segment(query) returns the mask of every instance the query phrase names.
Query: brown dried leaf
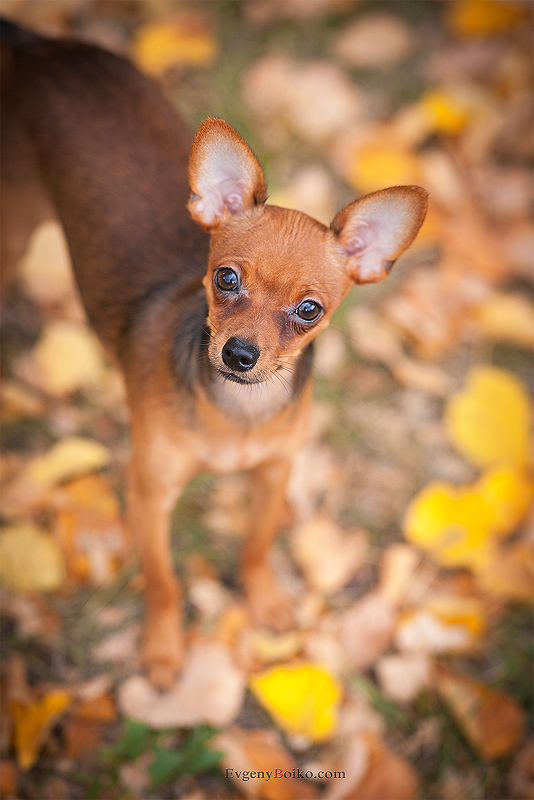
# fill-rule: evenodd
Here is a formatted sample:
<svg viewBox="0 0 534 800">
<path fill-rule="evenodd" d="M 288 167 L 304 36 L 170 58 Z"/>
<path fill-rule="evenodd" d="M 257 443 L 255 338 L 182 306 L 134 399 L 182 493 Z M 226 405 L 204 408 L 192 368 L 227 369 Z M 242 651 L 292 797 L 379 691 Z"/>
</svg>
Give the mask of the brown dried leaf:
<svg viewBox="0 0 534 800">
<path fill-rule="evenodd" d="M 525 712 L 512 697 L 502 690 L 495 690 L 471 677 L 441 666 L 436 669 L 435 684 L 440 695 L 449 706 L 472 744 L 484 758 L 489 760 L 499 758 L 514 752 L 524 735 L 525 723 Z"/>
<path fill-rule="evenodd" d="M 392 602 L 379 591 L 370 592 L 348 609 L 338 616 L 339 638 L 353 666 L 363 670 L 369 666 L 384 652 L 388 649 L 392 642 L 397 616 L 396 610 Z"/>
<path fill-rule="evenodd" d="M 406 654 L 398 654 L 382 657 L 375 666 L 380 684 L 381 691 L 395 702 L 410 702 L 415 699 L 421 690 L 430 685 L 431 664 L 428 656 L 423 653 L 410 653 Z"/>
<path fill-rule="evenodd" d="M 205 723 L 219 727 L 230 724 L 237 715 L 243 700 L 245 688 L 245 675 L 233 665 L 229 653 L 221 643 L 208 641 L 195 644 L 189 651 L 182 674 L 170 692 L 160 693 L 142 676 L 131 677 L 119 687 L 118 700 L 122 712 L 133 719 L 146 722 L 154 728 L 187 727 Z"/>
<path fill-rule="evenodd" d="M 414 769 L 408 762 L 396 756 L 376 733 L 366 732 L 352 737 L 347 741 L 344 759 L 335 767 L 346 772 L 346 780 L 333 782 L 324 796 L 324 800 L 413 800 L 417 792 L 418 780 Z"/>
<path fill-rule="evenodd" d="M 377 12 L 359 16 L 337 34 L 333 42 L 334 54 L 340 59 L 351 67 L 364 68 L 377 68 L 391 65 L 405 60 L 414 44 L 414 37 L 408 25 L 395 15 L 383 12 Z"/>
<path fill-rule="evenodd" d="M 368 543 L 368 535 L 363 531 L 358 531 L 349 535 L 345 533 L 326 515 L 319 515 L 301 524 L 293 533 L 292 542 L 293 555 L 311 586 L 319 592 L 326 594 L 339 590 L 357 572 L 363 561 Z"/>
<path fill-rule="evenodd" d="M 211 746 L 217 750 L 222 750 L 224 754 L 221 764 L 225 769 L 226 773 L 244 795 L 249 798 L 262 798 L 262 800 L 292 800 L 297 796 L 303 799 L 317 797 L 317 792 L 313 787 L 294 777 L 274 777 L 274 772 L 277 768 L 283 772 L 292 772 L 296 765 L 289 754 L 283 747 L 276 733 L 270 729 L 247 730 L 235 727 L 218 735 L 213 741 Z M 255 776 L 245 781 L 240 778 L 241 774 L 248 771 L 249 775 L 261 771 L 270 776 L 263 778 Z"/>
</svg>

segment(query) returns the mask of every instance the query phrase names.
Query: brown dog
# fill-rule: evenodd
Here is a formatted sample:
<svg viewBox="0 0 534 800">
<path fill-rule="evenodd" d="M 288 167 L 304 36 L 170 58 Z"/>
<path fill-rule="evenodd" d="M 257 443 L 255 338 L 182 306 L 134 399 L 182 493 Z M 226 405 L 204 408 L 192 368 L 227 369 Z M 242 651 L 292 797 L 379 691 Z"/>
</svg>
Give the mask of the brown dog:
<svg viewBox="0 0 534 800">
<path fill-rule="evenodd" d="M 155 685 L 171 684 L 182 660 L 179 590 L 169 551 L 169 514 L 186 483 L 200 470 L 224 472 L 251 468 L 253 490 L 250 531 L 244 547 L 242 579 L 255 620 L 280 628 L 287 624 L 291 612 L 268 562 L 268 551 L 276 533 L 292 461 L 307 432 L 311 390 L 312 342 L 354 283 L 376 282 L 387 276 L 396 258 L 411 244 L 425 217 L 427 197 L 423 189 L 412 186 L 394 187 L 364 197 L 338 213 L 328 228 L 301 212 L 265 205 L 266 187 L 261 168 L 246 143 L 227 123 L 211 117 L 203 122 L 193 140 L 157 87 L 126 61 L 87 44 L 47 40 L 6 22 L 3 27 L 2 136 L 2 212 L 4 269 L 9 275 L 36 223 L 57 214 L 65 230 L 77 283 L 92 326 L 125 375 L 130 410 L 132 453 L 129 476 L 128 513 L 146 581 L 147 616 L 143 642 L 143 661 Z"/>
</svg>

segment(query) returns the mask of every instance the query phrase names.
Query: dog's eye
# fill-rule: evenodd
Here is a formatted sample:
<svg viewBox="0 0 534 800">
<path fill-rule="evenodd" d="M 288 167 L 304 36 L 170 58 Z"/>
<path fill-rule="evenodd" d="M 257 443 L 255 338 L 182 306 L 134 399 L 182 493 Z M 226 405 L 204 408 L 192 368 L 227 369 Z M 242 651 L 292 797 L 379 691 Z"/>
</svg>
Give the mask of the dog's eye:
<svg viewBox="0 0 534 800">
<path fill-rule="evenodd" d="M 216 286 L 221 290 L 227 292 L 236 290 L 239 285 L 239 279 L 237 273 L 233 270 L 229 268 L 221 268 L 216 272 L 215 279 Z"/>
<path fill-rule="evenodd" d="M 314 301 L 309 300 L 305 300 L 297 307 L 296 312 L 300 318 L 308 322 L 316 320 L 321 314 L 323 310 L 321 306 Z"/>
</svg>

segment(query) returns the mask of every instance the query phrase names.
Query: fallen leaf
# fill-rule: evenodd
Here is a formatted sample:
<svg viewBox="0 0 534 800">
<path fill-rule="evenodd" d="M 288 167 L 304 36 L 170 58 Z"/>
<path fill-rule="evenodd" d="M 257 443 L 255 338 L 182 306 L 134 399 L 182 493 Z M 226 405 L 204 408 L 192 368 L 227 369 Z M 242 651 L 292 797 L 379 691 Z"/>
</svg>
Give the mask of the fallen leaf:
<svg viewBox="0 0 534 800">
<path fill-rule="evenodd" d="M 383 312 L 389 324 L 395 326 L 402 332 L 409 343 L 416 348 L 418 355 L 427 358 L 435 358 L 443 354 L 454 344 L 461 340 L 468 328 L 474 309 L 488 291 L 488 287 L 482 279 L 467 272 L 457 272 L 438 270 L 421 269 L 413 272 L 403 285 L 401 290 L 383 304 Z M 436 297 L 440 297 L 440 302 L 436 304 Z"/>
<path fill-rule="evenodd" d="M 416 549 L 401 543 L 397 543 L 388 547 L 381 557 L 380 570 L 379 590 L 382 596 L 393 605 L 399 605 L 405 598 L 416 570 L 421 560 L 421 555 Z"/>
<path fill-rule="evenodd" d="M 464 90 L 433 89 L 426 92 L 418 101 L 418 107 L 427 127 L 428 132 L 448 134 L 459 134 L 470 121 L 477 109 L 477 98 Z"/>
<path fill-rule="evenodd" d="M 64 233 L 58 222 L 49 221 L 43 223 L 37 227 L 30 238 L 26 251 L 20 263 L 21 274 L 27 290 L 31 297 L 39 303 L 46 304 L 60 303 L 71 293 L 76 290 L 71 268 L 70 258 Z"/>
<path fill-rule="evenodd" d="M 465 388 L 450 399 L 445 414 L 445 422 L 450 438 L 461 454 L 474 464 L 483 467 L 507 462 L 518 465 L 528 464 L 531 458 L 530 435 L 532 420 L 532 410 L 528 394 L 520 380 L 510 372 L 493 366 L 480 365 L 472 369 L 467 375 Z"/>
<path fill-rule="evenodd" d="M 374 192 L 387 186 L 410 185 L 419 183 L 419 167 L 417 157 L 410 151 L 392 143 L 373 143 L 362 144 L 354 153 L 352 161 L 349 166 L 345 175 L 346 179 L 352 186 L 365 193 Z"/>
<path fill-rule="evenodd" d="M 56 320 L 47 324 L 38 343 L 32 353 L 38 372 L 38 387 L 52 395 L 61 397 L 74 391 L 97 384 L 103 377 L 105 369 L 101 347 L 95 334 L 82 324 L 63 320 Z"/>
<path fill-rule="evenodd" d="M 534 349 L 534 304 L 522 295 L 502 292 L 492 292 L 476 309 L 475 320 L 479 327 L 479 331 L 484 338 L 509 343 L 518 347 L 529 349 Z"/>
<path fill-rule="evenodd" d="M 289 182 L 278 188 L 274 188 L 269 194 L 269 204 L 299 210 L 313 217 L 327 226 L 333 218 L 337 210 L 334 202 L 335 188 L 333 181 L 328 172 L 321 165 L 311 165 L 302 169 L 292 177 Z"/>
<path fill-rule="evenodd" d="M 42 398 L 22 384 L 14 381 L 4 380 L 0 389 L 0 410 L 1 418 L 5 421 L 12 421 L 20 418 L 44 416 L 46 412 L 46 405 Z"/>
<path fill-rule="evenodd" d="M 391 65 L 405 60 L 414 45 L 414 37 L 409 27 L 400 17 L 383 12 L 378 12 L 359 16 L 337 34 L 333 42 L 333 49 L 336 56 L 351 67 L 364 68 L 377 68 Z"/>
<path fill-rule="evenodd" d="M 131 677 L 120 686 L 118 696 L 119 706 L 123 713 L 132 719 L 145 722 L 154 728 L 189 727 L 204 723 L 219 727 L 227 725 L 234 720 L 240 710 L 244 695 L 245 681 L 243 673 L 234 666 L 227 649 L 217 642 L 201 642 L 192 646 L 187 655 L 183 671 L 175 686 L 169 692 L 161 693 L 140 676 Z"/>
<path fill-rule="evenodd" d="M 24 639 L 37 637 L 46 638 L 54 638 L 62 628 L 62 621 L 57 613 L 51 609 L 43 595 L 28 596 L 4 592 L 0 598 L 1 608 L 1 613 L 10 616 L 15 620 L 17 635 Z"/>
<path fill-rule="evenodd" d="M 405 357 L 392 364 L 391 369 L 393 375 L 401 384 L 435 396 L 442 397 L 449 394 L 451 387 L 451 377 L 442 369 L 430 364 Z"/>
<path fill-rule="evenodd" d="M 0 796 L 6 798 L 17 796 L 18 774 L 16 763 L 10 759 L 4 758 L 0 760 Z"/>
<path fill-rule="evenodd" d="M 73 709 L 73 714 L 81 719 L 94 722 L 105 723 L 116 720 L 117 716 L 115 705 L 111 696 L 108 692 L 93 698 L 78 702 Z"/>
<path fill-rule="evenodd" d="M 253 656 L 264 664 L 273 663 L 279 661 L 286 661 L 299 653 L 303 645 L 303 637 L 301 631 L 290 631 L 286 633 L 278 634 L 272 632 L 267 629 L 259 629 L 251 632 L 250 639 L 250 646 Z"/>
<path fill-rule="evenodd" d="M 278 724 L 288 733 L 295 736 L 301 736 L 312 741 L 322 741 L 331 737 L 335 732 L 337 725 L 337 716 L 341 693 L 341 687 L 327 670 L 313 664 L 301 664 L 276 667 L 252 677 L 250 686 L 257 700 L 271 713 Z"/>
<path fill-rule="evenodd" d="M 48 489 L 54 486 L 82 475 L 96 471 L 106 466 L 111 459 L 111 453 L 105 446 L 98 442 L 85 438 L 73 436 L 62 439 L 50 448 L 46 453 L 31 460 L 26 469 L 26 477 L 43 489 Z"/>
<path fill-rule="evenodd" d="M 302 799 L 315 797 L 317 793 L 314 787 L 292 776 L 296 765 L 289 753 L 284 749 L 275 731 L 264 729 L 251 730 L 234 727 L 219 734 L 212 742 L 212 747 L 224 753 L 221 766 L 225 768 L 225 773 L 246 797 L 268 800 L 292 800 L 297 796 Z M 244 772 L 250 776 L 245 782 L 242 778 Z M 281 770 L 281 775 L 274 776 L 274 770 Z M 261 772 L 262 776 L 258 777 L 257 772 Z M 270 772 L 270 777 L 263 777 Z M 289 777 L 283 777 L 286 772 Z"/>
<path fill-rule="evenodd" d="M 30 769 L 37 760 L 40 750 L 54 725 L 70 704 L 70 695 L 63 691 L 55 691 L 47 693 L 40 699 L 28 705 L 16 700 L 10 700 L 10 709 L 14 724 L 14 733 L 13 740 L 19 766 L 24 770 Z"/>
<path fill-rule="evenodd" d="M 322 146 L 342 131 L 348 129 L 362 119 L 365 108 L 364 97 L 342 70 L 327 60 L 319 59 L 302 62 L 284 55 L 272 54 L 259 59 L 245 73 L 243 84 L 244 98 L 260 122 L 262 136 L 272 144 L 273 140 L 282 143 L 295 136 L 315 146 Z"/>
<path fill-rule="evenodd" d="M 534 484 L 530 477 L 521 469 L 506 466 L 488 470 L 483 474 L 474 486 L 474 490 L 482 495 L 493 510 L 492 530 L 505 536 L 514 531 L 526 515 L 531 505 L 534 494 Z"/>
<path fill-rule="evenodd" d="M 513 698 L 502 690 L 495 690 L 471 677 L 440 666 L 436 671 L 435 686 L 440 695 L 450 708 L 467 737 L 483 758 L 490 760 L 502 757 L 513 753 L 523 738 L 525 726 L 525 715 L 523 710 Z"/>
<path fill-rule="evenodd" d="M 352 736 L 346 741 L 344 757 L 334 767 L 345 772 L 346 778 L 342 781 L 333 781 L 324 796 L 324 800 L 413 800 L 417 792 L 418 780 L 414 769 L 410 764 L 393 753 L 386 745 L 379 735 L 373 732 L 364 732 Z"/>
<path fill-rule="evenodd" d="M 403 617 L 400 621 L 396 632 L 395 641 L 397 648 L 403 652 L 411 652 L 433 654 L 451 652 L 469 652 L 477 647 L 478 641 L 469 627 L 461 622 L 455 622 L 443 621 L 435 612 L 427 608 L 421 608 Z"/>
<path fill-rule="evenodd" d="M 407 509 L 403 524 L 404 533 L 407 539 L 431 554 L 434 559 L 446 566 L 459 566 L 476 567 L 489 561 L 491 546 L 491 535 L 494 529 L 495 513 L 486 499 L 478 492 L 468 487 L 458 487 L 445 483 L 432 483 L 427 486 L 412 500 Z"/>
<path fill-rule="evenodd" d="M 0 537 L 0 580 L 4 586 L 15 592 L 28 592 L 51 591 L 60 587 L 65 580 L 65 570 L 62 554 L 56 542 L 48 532 L 30 523 L 17 523 L 6 528 Z"/>
<path fill-rule="evenodd" d="M 531 604 L 534 597 L 534 553 L 531 545 L 521 541 L 510 545 L 497 546 L 492 552 L 489 562 L 477 570 L 475 574 L 477 583 L 482 590 L 498 598 Z"/>
<path fill-rule="evenodd" d="M 420 652 L 414 653 L 402 653 L 383 657 L 376 663 L 375 668 L 382 692 L 395 702 L 406 703 L 413 701 L 422 690 L 430 685 L 430 677 L 431 673 L 430 660 L 427 654 Z"/>
<path fill-rule="evenodd" d="M 65 740 L 67 757 L 77 759 L 101 745 L 103 736 L 103 727 L 100 723 L 74 715 L 68 717 L 63 727 L 63 735 Z"/>
<path fill-rule="evenodd" d="M 338 616 L 339 632 L 339 638 L 353 666 L 359 669 L 364 669 L 371 665 L 391 644 L 397 618 L 397 612 L 393 603 L 379 591 L 374 590 L 367 594 Z"/>
<path fill-rule="evenodd" d="M 77 583 L 90 582 L 101 585 L 112 579 L 124 557 L 125 549 L 124 533 L 118 502 L 106 478 L 101 475 L 88 475 L 55 489 L 50 500 L 56 512 L 54 520 L 53 531 L 65 557 L 69 579 Z"/>
<path fill-rule="evenodd" d="M 350 534 L 344 533 L 327 515 L 319 515 L 304 522 L 294 531 L 291 542 L 294 558 L 301 568 L 308 583 L 319 592 L 326 594 L 336 591 L 346 584 L 362 565 L 368 543 L 368 535 L 362 531 Z"/>
<path fill-rule="evenodd" d="M 518 800 L 530 800 L 534 794 L 534 741 L 526 741 L 514 758 L 514 762 L 510 771 L 509 780 L 509 791 L 510 795 Z"/>
<path fill-rule="evenodd" d="M 217 42 L 208 25 L 205 17 L 197 14 L 187 14 L 172 20 L 151 23 L 142 27 L 135 36 L 133 47 L 135 59 L 140 68 L 150 74 L 160 75 L 173 66 L 180 65 L 209 66 L 217 56 L 218 48 Z"/>
<path fill-rule="evenodd" d="M 455 0 L 446 7 L 446 20 L 453 32 L 460 36 L 468 37 L 504 33 L 513 28 L 519 23 L 528 18 L 528 5 L 514 0 Z"/>
</svg>

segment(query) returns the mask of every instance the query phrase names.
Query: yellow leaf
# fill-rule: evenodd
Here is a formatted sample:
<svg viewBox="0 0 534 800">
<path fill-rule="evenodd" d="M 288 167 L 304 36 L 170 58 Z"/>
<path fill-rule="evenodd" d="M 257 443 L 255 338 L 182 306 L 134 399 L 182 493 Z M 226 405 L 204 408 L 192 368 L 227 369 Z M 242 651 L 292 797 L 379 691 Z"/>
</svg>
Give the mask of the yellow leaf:
<svg viewBox="0 0 534 800">
<path fill-rule="evenodd" d="M 418 104 L 429 131 L 448 134 L 453 134 L 461 132 L 471 119 L 474 111 L 471 99 L 459 93 L 446 90 L 436 90 L 425 93 L 420 99 Z"/>
<path fill-rule="evenodd" d="M 417 158 L 414 154 L 406 150 L 385 144 L 367 144 L 358 149 L 353 158 L 348 170 L 346 177 L 350 184 L 364 192 L 371 192 L 388 186 L 417 183 L 419 171 Z"/>
<path fill-rule="evenodd" d="M 490 35 L 504 32 L 510 30 L 519 22 L 528 17 L 528 4 L 506 0 L 457 0 L 447 7 L 447 19 L 450 26 L 455 33 L 462 36 Z"/>
<path fill-rule="evenodd" d="M 46 489 L 81 475 L 96 471 L 109 463 L 111 456 L 109 449 L 97 441 L 75 436 L 59 440 L 45 455 L 34 458 L 29 464 L 26 471 L 27 477 L 41 488 Z"/>
<path fill-rule="evenodd" d="M 52 691 L 35 703 L 27 704 L 14 700 L 10 702 L 10 709 L 14 725 L 14 743 L 19 765 L 24 770 L 30 769 L 36 761 L 40 750 L 57 719 L 66 709 L 70 703 L 70 694 L 60 691 Z"/>
<path fill-rule="evenodd" d="M 487 501 L 480 493 L 464 488 L 458 488 L 446 483 L 433 483 L 421 491 L 412 501 L 407 510 L 404 522 L 404 531 L 407 538 L 412 542 L 428 552 L 439 562 L 447 566 L 461 566 L 474 567 L 487 561 L 489 557 L 490 537 L 495 516 L 493 509 Z"/>
<path fill-rule="evenodd" d="M 162 74 L 170 67 L 180 64 L 185 64 L 201 66 L 210 65 L 217 55 L 217 43 L 213 35 L 207 28 L 203 20 L 197 17 L 192 17 L 176 22 L 157 22 L 142 28 L 138 33 L 134 42 L 134 55 L 137 62 L 142 69 L 151 74 Z"/>
<path fill-rule="evenodd" d="M 443 699 L 450 707 L 469 740 L 485 759 L 494 759 L 511 754 L 522 740 L 525 726 L 525 715 L 522 709 L 514 699 L 503 691 L 494 690 L 469 676 L 439 666 L 436 672 L 436 688 Z"/>
<path fill-rule="evenodd" d="M 528 395 L 522 383 L 511 372 L 491 366 L 477 366 L 469 372 L 465 389 L 450 398 L 445 415 L 445 422 L 450 438 L 461 453 L 475 465 L 483 467 L 506 463 L 521 465 L 530 462 L 530 432 L 532 420 L 532 411 Z"/>
<path fill-rule="evenodd" d="M 33 353 L 34 359 L 40 374 L 39 384 L 42 389 L 51 394 L 60 396 L 94 384 L 101 380 L 104 372 L 104 364 L 99 343 L 95 335 L 84 325 L 63 320 L 57 320 L 48 324 Z"/>
<path fill-rule="evenodd" d="M 324 668 L 310 664 L 275 667 L 252 678 L 250 687 L 258 700 L 273 716 L 278 724 L 288 733 L 295 735 L 302 735 L 313 741 L 321 741 L 327 739 L 333 735 L 337 726 L 337 709 L 340 701 L 341 689 L 338 683 Z"/>
<path fill-rule="evenodd" d="M 476 314 L 476 319 L 483 337 L 493 340 L 508 342 L 519 347 L 533 349 L 534 345 L 534 305 L 523 295 L 500 292 L 494 292 L 477 307 Z"/>
<path fill-rule="evenodd" d="M 45 531 L 31 524 L 20 523 L 5 529 L 0 538 L 0 581 L 11 590 L 19 592 L 33 592 L 54 590 L 64 582 L 64 566 L 61 552 L 55 540 Z"/>
<path fill-rule="evenodd" d="M 474 487 L 475 491 L 479 492 L 492 507 L 494 514 L 492 526 L 496 532 L 508 534 L 514 531 L 517 526 L 525 516 L 530 506 L 534 493 L 534 485 L 532 481 L 522 470 L 510 467 L 501 467 L 484 473 Z"/>
</svg>

